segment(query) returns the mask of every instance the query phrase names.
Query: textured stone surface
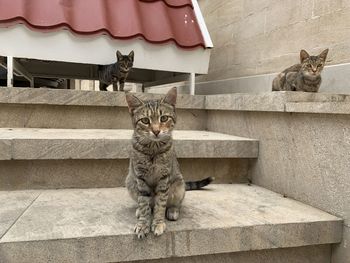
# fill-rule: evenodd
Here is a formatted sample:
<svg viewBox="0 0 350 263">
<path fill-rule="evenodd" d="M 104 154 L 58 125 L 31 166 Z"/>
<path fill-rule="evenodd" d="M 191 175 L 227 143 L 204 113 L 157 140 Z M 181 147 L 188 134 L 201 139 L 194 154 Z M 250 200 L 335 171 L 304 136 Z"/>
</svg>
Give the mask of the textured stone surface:
<svg viewBox="0 0 350 263">
<path fill-rule="evenodd" d="M 40 192 L 30 191 L 25 191 L 21 192 L 21 191 L 14 192 L 8 193 L 10 192 L 0 192 L 0 239 L 25 211 L 38 196 L 39 196 Z M 1 259 L 1 252 L 0 255 L 0 262 L 2 262 Z"/>
<path fill-rule="evenodd" d="M 128 172 L 128 165 L 129 161 L 125 159 L 120 159 L 116 160 L 24 160 L 0 161 L 0 190 L 43 189 L 78 188 L 88 188 L 113 187 L 124 186 L 125 178 Z"/>
<path fill-rule="evenodd" d="M 124 189 L 56 190 L 43 191 L 35 201 L 0 240 L 0 254 L 5 262 L 47 262 L 49 259 L 56 262 L 97 262 L 111 262 L 161 258 L 173 256 L 186 256 L 254 250 L 334 243 L 341 241 L 342 221 L 333 216 L 259 187 L 243 185 L 211 185 L 207 190 L 187 192 L 180 219 L 176 222 L 168 222 L 167 232 L 157 239 L 150 235 L 146 240 L 138 241 L 132 232 L 135 221 L 135 206 Z M 8 196 L 17 192 L 7 192 Z"/>
<path fill-rule="evenodd" d="M 264 77 L 252 77 L 254 89 L 250 89 L 246 84 L 249 78 L 240 78 L 237 85 L 243 87 L 233 88 L 233 81 L 216 81 L 196 84 L 196 93 L 209 94 L 205 96 L 205 110 L 224 110 L 247 111 L 261 111 L 284 112 L 322 113 L 331 114 L 350 114 L 350 95 L 346 94 L 313 93 L 297 92 L 270 92 L 271 82 L 269 88 L 259 92 L 260 84 Z M 267 83 L 266 79 L 262 84 Z"/>
<path fill-rule="evenodd" d="M 142 261 L 134 261 L 131 263 L 202 263 L 275 263 L 329 263 L 331 251 L 329 245 L 323 245 L 319 246 L 311 246 L 295 248 L 289 248 L 265 250 L 231 253 L 227 253 L 201 256 L 181 257 L 162 259 Z"/>
<path fill-rule="evenodd" d="M 10 88 L 0 87 L 0 103 L 9 104 L 32 104 L 39 105 L 37 104 L 50 105 L 63 105 L 86 106 L 102 106 L 123 107 L 127 106 L 124 92 L 108 92 L 92 91 L 70 90 L 48 89 L 17 88 Z M 182 109 L 203 109 L 204 105 L 204 96 L 194 96 L 183 94 L 178 94 L 177 103 L 177 108 Z M 164 97 L 162 95 L 142 93 L 137 93 L 136 96 L 143 99 L 151 99 Z"/>
<path fill-rule="evenodd" d="M 91 129 L 8 129 L 0 129 L 0 140 L 11 141 L 11 159 L 24 160 L 49 159 L 124 159 L 128 158 L 131 147 L 130 139 L 133 131 L 125 129 L 115 130 Z M 241 137 L 203 131 L 174 131 L 175 147 L 178 158 L 256 158 L 258 155 L 258 141 Z M 8 156 L 4 152 L 4 161 Z"/>
<path fill-rule="evenodd" d="M 242 93 L 248 93 L 271 92 L 272 82 L 278 73 L 284 69 L 280 68 L 276 73 L 268 74 L 264 74 L 244 77 L 221 79 L 210 81 L 203 81 L 201 82 L 197 81 L 196 86 L 195 93 L 199 95 L 219 94 Z M 350 94 L 350 63 L 337 65 L 326 66 L 322 73 L 322 82 L 319 93 L 344 94 Z M 183 93 L 190 93 L 187 90 Z"/>
<path fill-rule="evenodd" d="M 0 141 L 0 159 L 3 160 L 10 160 L 11 158 L 11 141 L 5 139 Z"/>
<path fill-rule="evenodd" d="M 104 159 L 100 160 L 22 160 L 0 161 L 0 190 L 42 189 L 81 188 L 117 187 L 124 186 L 125 178 L 128 172 L 129 162 L 127 159 L 123 159 L 109 160 Z M 196 180 L 211 176 L 215 177 L 215 183 L 246 183 L 248 180 L 248 172 L 250 165 L 250 159 L 231 159 L 227 158 L 215 159 L 179 159 L 180 167 L 182 173 L 185 180 Z"/>
<path fill-rule="evenodd" d="M 350 167 L 349 157 L 350 147 L 350 114 L 342 115 L 292 113 L 246 112 L 212 111 L 208 113 L 208 126 L 209 130 L 253 137 L 259 140 L 259 159 L 252 168 L 251 173 L 254 183 L 293 198 L 341 217 L 345 219 L 345 224 L 349 226 L 350 218 L 350 179 L 349 175 Z M 336 263 L 346 262 L 347 258 L 340 258 L 349 249 L 338 246 Z"/>
<path fill-rule="evenodd" d="M 284 112 L 295 112 L 316 113 L 339 114 L 350 114 L 350 95 L 316 93 L 294 92 L 268 92 L 266 93 L 239 93 L 233 94 L 211 95 L 206 96 L 206 102 L 205 106 L 207 110 L 223 110 L 246 111 L 261 111 Z"/>
<path fill-rule="evenodd" d="M 100 92 L 86 91 L 90 93 L 85 95 L 85 91 L 66 90 L 67 94 L 71 92 L 79 99 L 68 100 L 65 93 L 59 92 L 55 100 L 50 100 L 52 90 L 42 89 L 25 89 L 11 88 L 15 91 L 7 92 L 12 89 L 4 88 L 5 92 L 0 88 L 0 127 L 17 128 L 55 128 L 94 129 L 132 129 L 130 117 L 125 103 L 111 103 L 108 96 L 101 96 Z M 177 109 L 178 120 L 177 129 L 186 130 L 206 130 L 207 110 L 232 110 L 257 111 L 298 112 L 348 114 L 350 106 L 350 95 L 319 93 L 289 92 L 266 92 L 264 93 L 242 93 L 200 96 L 179 95 L 190 98 L 185 107 Z M 85 105 L 83 100 L 88 94 L 95 103 Z M 197 108 L 195 102 L 192 109 L 190 105 L 191 101 L 201 100 L 201 107 Z M 29 99 L 27 93 L 33 93 L 41 99 Z M 6 93 L 16 94 L 12 100 L 7 100 Z M 144 94 L 142 96 L 159 96 L 161 95 Z M 56 100 L 62 104 L 56 105 Z M 125 95 L 117 93 L 119 97 Z M 221 85 L 220 83 L 214 85 Z"/>
<path fill-rule="evenodd" d="M 350 114 L 350 103 L 338 102 L 299 102 L 297 103 L 286 103 L 285 108 L 286 112 L 291 112 L 310 113 L 317 113 L 338 114 Z"/>
<path fill-rule="evenodd" d="M 180 167 L 182 173 L 186 181 L 191 180 L 196 180 L 207 177 L 211 176 L 215 177 L 215 183 L 247 183 L 249 170 L 251 166 L 257 159 L 253 159 L 221 158 L 209 158 L 201 159 L 197 158 L 195 159 L 179 159 Z"/>
<path fill-rule="evenodd" d="M 258 1 L 236 0 L 232 1 L 210 0 L 200 0 L 199 4 L 215 47 L 212 51 L 208 75 L 201 76 L 202 79 L 213 80 L 255 75 L 259 74 L 280 72 L 285 68 L 298 62 L 300 49 L 305 49 L 312 54 L 318 54 L 322 49 L 329 48 L 328 65 L 350 62 L 350 43 L 348 39 L 350 32 L 350 8 L 348 0 L 293 1 L 282 1 L 264 0 Z"/>
<path fill-rule="evenodd" d="M 49 105 L 39 104 L 33 105 L 29 104 L 0 104 L 0 127 L 17 128 L 65 128 L 84 129 L 88 128 L 99 129 L 119 129 L 132 128 L 130 116 L 127 107 L 103 106 L 88 106 L 66 105 Z M 176 129 L 193 130 L 204 130 L 206 127 L 206 112 L 203 110 L 189 109 L 177 109 L 177 113 L 178 119 Z"/>
<path fill-rule="evenodd" d="M 279 93 L 285 96 L 286 96 L 286 101 L 289 102 L 328 102 L 341 103 L 339 102 L 349 103 L 350 101 L 350 95 L 344 94 L 338 94 L 318 93 L 297 92 L 277 92 Z"/>
<path fill-rule="evenodd" d="M 224 112 L 214 111 L 209 114 L 209 129 L 218 132 L 228 132 L 234 134 L 251 136 L 259 139 L 259 157 L 252 170 L 252 177 L 255 183 L 304 202 L 341 217 L 350 223 L 350 179 L 349 175 L 350 167 L 349 157 L 350 147 L 350 115 L 330 115 L 294 114 L 259 112 Z"/>
<path fill-rule="evenodd" d="M 286 99 L 285 93 L 273 93 L 251 94 L 247 94 L 240 93 L 236 94 L 210 95 L 206 97 L 206 109 L 211 110 L 211 109 L 220 110 L 234 110 L 251 111 L 255 110 L 264 111 L 284 111 L 284 106 Z"/>
<path fill-rule="evenodd" d="M 224 94 L 241 93 L 252 93 L 267 92 L 271 92 L 272 82 L 274 77 L 278 74 L 275 73 L 271 74 L 266 74 L 254 76 L 244 77 L 232 78 L 204 81 L 197 81 L 195 90 L 195 94 L 202 95 Z"/>
<path fill-rule="evenodd" d="M 337 245 L 333 245 L 332 254 L 332 262 L 339 263 L 350 263 L 350 227 L 348 226 L 344 226 L 343 234 L 343 238 L 342 243 Z"/>
</svg>

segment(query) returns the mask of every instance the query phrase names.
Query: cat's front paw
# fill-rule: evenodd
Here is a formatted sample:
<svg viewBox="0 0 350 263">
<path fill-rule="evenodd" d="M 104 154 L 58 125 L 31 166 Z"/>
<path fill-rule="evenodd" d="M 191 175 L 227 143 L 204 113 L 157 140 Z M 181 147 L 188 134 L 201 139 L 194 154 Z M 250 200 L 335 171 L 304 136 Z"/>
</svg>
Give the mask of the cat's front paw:
<svg viewBox="0 0 350 263">
<path fill-rule="evenodd" d="M 154 223 L 153 222 L 152 227 L 151 229 L 155 236 L 159 236 L 163 234 L 166 228 L 166 226 L 165 222 L 161 221 L 161 222 Z"/>
<path fill-rule="evenodd" d="M 141 239 L 145 238 L 150 231 L 150 227 L 147 223 L 143 222 L 139 222 L 135 225 L 134 230 L 134 231 L 139 239 Z"/>
</svg>

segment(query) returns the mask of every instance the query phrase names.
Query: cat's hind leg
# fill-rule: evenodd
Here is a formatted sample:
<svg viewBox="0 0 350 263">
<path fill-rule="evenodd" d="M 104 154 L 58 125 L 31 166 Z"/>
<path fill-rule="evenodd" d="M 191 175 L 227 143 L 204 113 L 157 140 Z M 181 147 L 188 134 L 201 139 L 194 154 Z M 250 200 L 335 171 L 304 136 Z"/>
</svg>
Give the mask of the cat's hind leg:
<svg viewBox="0 0 350 263">
<path fill-rule="evenodd" d="M 183 180 L 181 178 L 181 180 L 174 182 L 170 187 L 168 196 L 166 214 L 166 218 L 171 221 L 175 221 L 179 218 L 181 205 L 185 195 L 185 184 Z"/>
<path fill-rule="evenodd" d="M 101 82 L 100 81 L 99 86 L 100 91 L 107 91 L 107 89 L 108 85 Z"/>
<path fill-rule="evenodd" d="M 126 80 L 122 79 L 119 81 L 119 91 L 124 91 L 124 87 L 125 81 Z"/>
<path fill-rule="evenodd" d="M 166 218 L 170 221 L 177 221 L 179 217 L 180 213 L 180 208 L 178 207 L 171 207 L 167 208 L 166 214 Z"/>
<path fill-rule="evenodd" d="M 280 74 L 276 76 L 273 80 L 272 85 L 272 91 L 279 91 L 283 90 L 283 88 L 285 80 L 285 73 L 280 73 Z"/>
<path fill-rule="evenodd" d="M 297 72 L 288 72 L 286 75 L 285 87 L 284 90 L 289 91 L 296 91 L 297 80 L 298 74 Z"/>
<path fill-rule="evenodd" d="M 118 91 L 118 83 L 117 79 L 113 79 L 112 86 L 113 84 L 113 91 Z"/>
</svg>

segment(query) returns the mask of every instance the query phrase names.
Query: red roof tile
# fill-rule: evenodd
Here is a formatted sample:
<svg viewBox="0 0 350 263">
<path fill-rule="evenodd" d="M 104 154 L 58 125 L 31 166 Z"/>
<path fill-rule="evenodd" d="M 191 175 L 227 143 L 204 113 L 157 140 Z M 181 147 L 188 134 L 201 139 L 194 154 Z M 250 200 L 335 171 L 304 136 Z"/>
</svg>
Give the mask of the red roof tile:
<svg viewBox="0 0 350 263">
<path fill-rule="evenodd" d="M 84 35 L 91 35 L 101 33 L 109 34 L 112 38 L 119 39 L 128 39 L 137 37 L 141 37 L 152 43 L 162 43 L 173 41 L 179 46 L 183 48 L 192 48 L 200 46 L 205 47 L 204 41 L 193 8 L 191 0 L 82 0 L 0 0 L 0 26 L 7 26 L 22 23 L 33 29 L 42 31 L 53 30 L 64 28 L 68 28 L 77 34 Z"/>
<path fill-rule="evenodd" d="M 168 5 L 168 6 L 175 7 L 183 7 L 187 5 L 191 7 L 193 7 L 192 5 L 192 1 L 190 0 L 164 0 L 162 1 Z M 150 2 L 161 1 L 163 0 L 139 0 L 145 2 Z"/>
</svg>

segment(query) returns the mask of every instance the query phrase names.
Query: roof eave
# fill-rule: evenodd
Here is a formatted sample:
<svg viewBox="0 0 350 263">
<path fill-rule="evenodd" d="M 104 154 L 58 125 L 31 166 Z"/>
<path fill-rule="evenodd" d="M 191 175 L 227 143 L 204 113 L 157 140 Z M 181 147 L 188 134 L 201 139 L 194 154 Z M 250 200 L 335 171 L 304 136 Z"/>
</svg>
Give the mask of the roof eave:
<svg viewBox="0 0 350 263">
<path fill-rule="evenodd" d="M 204 41 L 206 49 L 207 48 L 212 48 L 214 47 L 208 30 L 203 16 L 201 11 L 197 0 L 192 0 L 192 4 L 194 9 L 195 15 L 201 31 Z"/>
</svg>

